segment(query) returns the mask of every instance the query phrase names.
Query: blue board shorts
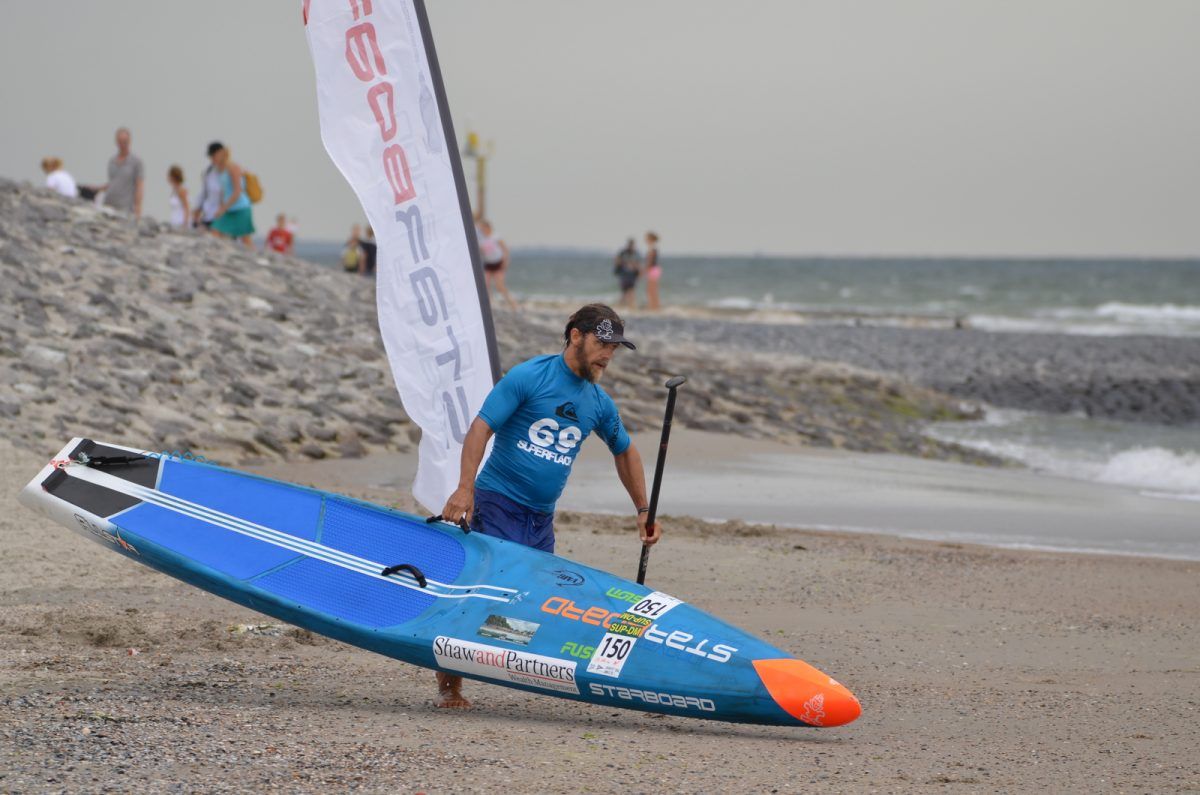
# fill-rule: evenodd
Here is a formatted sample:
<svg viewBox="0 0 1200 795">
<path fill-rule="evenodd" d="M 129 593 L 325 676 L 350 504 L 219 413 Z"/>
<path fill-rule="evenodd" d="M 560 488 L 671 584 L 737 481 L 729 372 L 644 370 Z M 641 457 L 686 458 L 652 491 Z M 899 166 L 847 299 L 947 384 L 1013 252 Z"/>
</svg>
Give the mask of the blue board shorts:
<svg viewBox="0 0 1200 795">
<path fill-rule="evenodd" d="M 553 554 L 555 543 L 553 524 L 554 514 L 537 512 L 497 492 L 477 489 L 470 529 L 498 538 L 514 542 Z"/>
</svg>

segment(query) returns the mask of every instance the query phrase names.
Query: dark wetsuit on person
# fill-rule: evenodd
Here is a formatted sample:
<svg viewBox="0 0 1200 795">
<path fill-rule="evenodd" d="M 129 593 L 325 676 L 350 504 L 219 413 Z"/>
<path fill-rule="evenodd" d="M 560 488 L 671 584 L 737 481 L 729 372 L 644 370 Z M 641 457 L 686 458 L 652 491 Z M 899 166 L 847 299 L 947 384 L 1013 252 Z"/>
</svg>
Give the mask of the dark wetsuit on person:
<svg viewBox="0 0 1200 795">
<path fill-rule="evenodd" d="M 359 239 L 359 244 L 362 249 L 364 257 L 364 275 L 370 275 L 374 274 L 376 267 L 377 244 L 374 239 Z"/>
</svg>

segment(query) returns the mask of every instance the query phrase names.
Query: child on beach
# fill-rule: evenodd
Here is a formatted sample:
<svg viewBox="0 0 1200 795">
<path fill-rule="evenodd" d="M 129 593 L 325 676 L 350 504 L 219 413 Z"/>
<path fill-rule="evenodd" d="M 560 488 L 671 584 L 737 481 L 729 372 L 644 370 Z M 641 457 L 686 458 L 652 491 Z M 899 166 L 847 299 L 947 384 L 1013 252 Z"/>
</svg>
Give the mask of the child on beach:
<svg viewBox="0 0 1200 795">
<path fill-rule="evenodd" d="M 172 165 L 168 171 L 167 177 L 171 190 L 169 201 L 170 212 L 169 223 L 174 228 L 185 228 L 190 213 L 187 190 L 184 186 L 184 174 L 182 168 L 177 165 Z"/>
<path fill-rule="evenodd" d="M 55 157 L 46 157 L 41 162 L 42 169 L 46 175 L 45 185 L 63 196 L 73 198 L 78 197 L 78 189 L 75 181 L 71 175 L 64 170 L 62 159 Z"/>
<path fill-rule="evenodd" d="M 290 228 L 286 215 L 281 213 L 277 217 L 276 225 L 269 231 L 264 244 L 264 250 L 269 249 L 277 253 L 287 255 L 292 254 L 294 245 L 294 235 Z"/>
</svg>

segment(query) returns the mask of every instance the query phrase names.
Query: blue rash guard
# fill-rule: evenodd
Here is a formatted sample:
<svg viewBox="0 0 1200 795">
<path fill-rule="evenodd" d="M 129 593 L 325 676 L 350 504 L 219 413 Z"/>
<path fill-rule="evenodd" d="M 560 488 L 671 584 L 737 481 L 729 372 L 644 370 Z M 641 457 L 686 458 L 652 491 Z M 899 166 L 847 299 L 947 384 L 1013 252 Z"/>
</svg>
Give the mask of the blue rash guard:
<svg viewBox="0 0 1200 795">
<path fill-rule="evenodd" d="M 551 515 L 565 486 L 580 445 L 593 430 L 603 439 L 614 456 L 624 453 L 631 443 L 622 423 L 615 403 L 601 387 L 578 376 L 566 363 L 562 354 L 535 357 L 513 368 L 499 381 L 485 400 L 479 415 L 495 433 L 494 449 L 476 481 L 476 490 L 495 492 L 535 512 Z"/>
</svg>

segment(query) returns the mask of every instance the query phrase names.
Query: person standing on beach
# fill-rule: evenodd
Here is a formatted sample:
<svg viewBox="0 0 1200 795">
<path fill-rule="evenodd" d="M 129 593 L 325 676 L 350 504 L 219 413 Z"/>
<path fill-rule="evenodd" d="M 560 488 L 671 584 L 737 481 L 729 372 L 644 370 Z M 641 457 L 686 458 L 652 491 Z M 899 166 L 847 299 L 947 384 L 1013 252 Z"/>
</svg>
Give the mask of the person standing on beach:
<svg viewBox="0 0 1200 795">
<path fill-rule="evenodd" d="M 662 270 L 659 260 L 659 252 L 657 246 L 659 238 L 655 232 L 648 231 L 645 236 L 647 248 L 646 261 L 646 280 L 647 308 L 651 310 L 657 310 L 661 308 L 659 292 L 659 283 L 662 274 Z"/>
<path fill-rule="evenodd" d="M 222 146 L 215 154 L 213 160 L 214 166 L 219 176 L 221 188 L 221 200 L 211 226 L 213 231 L 223 236 L 241 241 L 248 248 L 253 248 L 252 236 L 255 230 L 253 223 L 251 203 L 245 191 L 243 171 L 239 165 L 231 160 L 229 149 Z"/>
<path fill-rule="evenodd" d="M 643 544 L 655 544 L 662 534 L 659 524 L 647 525 L 648 506 L 642 458 L 623 426 L 616 404 L 598 383 L 619 347 L 636 348 L 624 335 L 624 323 L 615 311 L 604 304 L 589 304 L 576 311 L 565 324 L 563 352 L 535 357 L 512 368 L 493 388 L 470 427 L 462 447 L 459 486 L 447 501 L 441 515 L 448 521 L 467 520 L 475 531 L 549 552 L 554 552 L 554 510 L 584 440 L 594 430 L 611 451 L 618 476 L 636 510 L 636 526 Z M 466 708 L 471 704 L 461 693 L 462 677 L 438 672 L 439 707 Z M 494 433 L 495 443 L 486 465 L 479 471 L 486 445 Z"/>
<path fill-rule="evenodd" d="M 107 168 L 108 182 L 95 190 L 104 193 L 103 205 L 131 214 L 139 220 L 142 214 L 144 190 L 144 174 L 142 160 L 131 152 L 131 132 L 123 127 L 116 130 L 115 141 L 118 151 L 110 160 Z"/>
<path fill-rule="evenodd" d="M 361 250 L 358 242 L 361 236 L 361 229 L 359 225 L 355 224 L 352 228 L 350 235 L 344 246 L 341 261 L 344 270 L 350 273 L 357 273 L 359 269 L 359 261 L 361 257 Z"/>
<path fill-rule="evenodd" d="M 217 154 L 225 147 L 219 142 L 214 141 L 207 146 L 207 154 L 209 163 L 204 170 L 201 181 L 201 189 L 192 217 L 194 226 L 210 229 L 221 202 L 221 184 L 220 175 L 216 168 L 215 161 Z"/>
<path fill-rule="evenodd" d="M 294 240 L 294 235 L 289 226 L 288 220 L 285 214 L 281 213 L 277 216 L 276 224 L 267 235 L 263 249 L 269 249 L 280 254 L 289 255 L 293 254 Z"/>
<path fill-rule="evenodd" d="M 74 179 L 63 167 L 62 159 L 55 157 L 46 157 L 41 162 L 41 167 L 46 176 L 45 185 L 65 197 L 76 198 L 79 194 L 78 188 Z"/>
<path fill-rule="evenodd" d="M 169 222 L 173 228 L 184 228 L 189 216 L 188 192 L 184 186 L 184 175 L 181 167 L 173 164 L 168 171 L 168 180 L 171 190 L 171 194 L 169 198 L 170 214 Z"/>
<path fill-rule="evenodd" d="M 614 274 L 618 280 L 621 293 L 619 305 L 625 308 L 636 309 L 635 287 L 640 274 L 640 258 L 636 250 L 634 238 L 629 238 L 625 247 L 619 251 L 614 260 Z"/>
<path fill-rule="evenodd" d="M 505 275 L 510 262 L 510 254 L 506 243 L 494 234 L 492 224 L 487 219 L 479 219 L 476 230 L 486 280 L 490 293 L 493 288 L 503 295 L 510 309 L 516 311 L 518 306 L 505 284 Z"/>
<path fill-rule="evenodd" d="M 359 275 L 373 276 L 376 268 L 377 245 L 372 227 L 368 224 L 366 227 L 365 237 L 359 238 L 357 242 L 360 250 L 359 267 Z"/>
</svg>

